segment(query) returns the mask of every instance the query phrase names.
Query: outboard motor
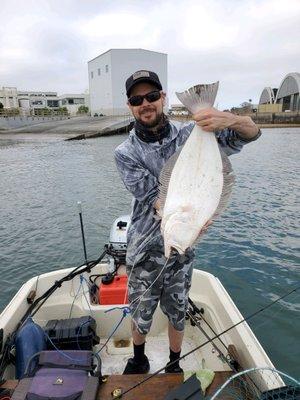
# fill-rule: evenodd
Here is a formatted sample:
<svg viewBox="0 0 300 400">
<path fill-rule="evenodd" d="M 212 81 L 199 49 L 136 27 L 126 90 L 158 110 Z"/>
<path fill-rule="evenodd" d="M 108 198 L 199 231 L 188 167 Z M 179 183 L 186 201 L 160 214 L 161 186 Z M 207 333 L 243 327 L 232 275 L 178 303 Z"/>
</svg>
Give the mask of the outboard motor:
<svg viewBox="0 0 300 400">
<path fill-rule="evenodd" d="M 130 215 L 123 215 L 115 220 L 111 228 L 109 242 L 106 246 L 109 262 L 108 272 L 102 279 L 98 289 L 98 304 L 104 305 L 123 304 L 128 304 L 127 291 L 127 275 L 122 274 L 118 275 L 117 271 L 120 266 L 126 264 L 127 240 L 127 234 L 130 223 Z"/>
<path fill-rule="evenodd" d="M 109 242 L 106 246 L 108 254 L 114 259 L 116 266 L 121 264 L 125 264 L 126 260 L 127 242 L 127 234 L 131 219 L 129 215 L 124 215 L 117 218 L 114 222 L 111 228 L 110 233 Z"/>
</svg>

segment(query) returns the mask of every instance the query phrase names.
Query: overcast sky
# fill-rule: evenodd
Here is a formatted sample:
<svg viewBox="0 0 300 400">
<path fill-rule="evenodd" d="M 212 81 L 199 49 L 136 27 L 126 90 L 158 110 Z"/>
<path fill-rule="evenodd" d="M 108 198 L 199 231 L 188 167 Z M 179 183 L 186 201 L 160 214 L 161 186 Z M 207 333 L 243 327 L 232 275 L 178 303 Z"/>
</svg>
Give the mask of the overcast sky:
<svg viewBox="0 0 300 400">
<path fill-rule="evenodd" d="M 133 1 L 55 0 L 51 1 L 35 0 L 0 0 L 0 86 L 15 86 L 20 90 L 50 90 L 65 93 L 81 93 L 88 88 L 87 61 L 112 48 L 143 48 L 168 54 L 168 94 L 171 103 L 178 103 L 174 95 L 174 91 L 181 91 L 197 83 L 221 81 L 216 103 L 220 109 L 235 106 L 251 98 L 256 103 L 264 86 L 277 87 L 288 72 L 300 72 L 300 0 L 212 0 L 168 1 L 145 0 Z"/>
</svg>

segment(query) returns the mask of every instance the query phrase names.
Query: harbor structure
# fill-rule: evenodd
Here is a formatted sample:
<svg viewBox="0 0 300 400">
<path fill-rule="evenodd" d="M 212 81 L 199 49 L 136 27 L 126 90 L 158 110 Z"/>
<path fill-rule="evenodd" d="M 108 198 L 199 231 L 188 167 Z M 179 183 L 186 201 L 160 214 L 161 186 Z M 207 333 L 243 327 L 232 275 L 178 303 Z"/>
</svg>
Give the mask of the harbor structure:
<svg viewBox="0 0 300 400">
<path fill-rule="evenodd" d="M 300 73 L 294 72 L 286 75 L 283 79 L 278 89 L 277 88 L 265 87 L 262 92 L 260 97 L 258 110 L 261 112 L 269 112 L 273 113 L 280 112 L 300 112 Z"/>
<path fill-rule="evenodd" d="M 21 115 L 38 114 L 45 109 L 55 111 L 62 107 L 66 107 L 69 115 L 76 115 L 79 107 L 82 105 L 89 107 L 89 98 L 88 94 L 65 94 L 58 96 L 57 92 L 47 91 L 18 91 L 16 87 L 3 87 L 0 91 L 0 102 L 4 109 L 10 110 L 13 109 L 17 110 Z"/>
<path fill-rule="evenodd" d="M 167 92 L 167 54 L 143 49 L 111 49 L 96 57 L 88 62 L 88 71 L 91 115 L 123 115 L 128 113 L 127 100 L 125 88 L 125 81 L 130 75 L 139 70 L 149 70 L 157 73 L 162 84 L 163 89 Z"/>
<path fill-rule="evenodd" d="M 189 115 L 189 111 L 188 110 L 184 105 L 180 104 L 171 104 L 171 106 L 169 110 L 169 115 L 180 116 L 187 116 Z"/>
</svg>

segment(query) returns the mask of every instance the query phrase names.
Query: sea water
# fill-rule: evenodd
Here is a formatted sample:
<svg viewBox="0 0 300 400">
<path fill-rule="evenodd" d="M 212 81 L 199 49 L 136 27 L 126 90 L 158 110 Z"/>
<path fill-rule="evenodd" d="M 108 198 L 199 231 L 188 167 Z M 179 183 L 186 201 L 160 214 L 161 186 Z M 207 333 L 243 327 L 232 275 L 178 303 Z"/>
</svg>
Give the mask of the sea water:
<svg viewBox="0 0 300 400">
<path fill-rule="evenodd" d="M 84 262 L 77 202 L 82 202 L 88 259 L 96 259 L 108 239 L 111 225 L 116 217 L 130 212 L 131 195 L 125 190 L 114 165 L 113 154 L 115 147 L 126 138 L 125 134 L 82 141 L 64 141 L 56 137 L 36 135 L 23 136 L 13 135 L 4 139 L 0 136 L 0 190 L 1 196 L 0 219 L 0 267 L 1 285 L 0 310 L 2 310 L 23 283 L 33 276 L 56 269 L 75 266 Z M 237 178 L 229 206 L 222 217 L 213 224 L 196 247 L 195 267 L 211 272 L 219 278 L 244 316 L 249 315 L 299 285 L 300 277 L 299 257 L 299 186 L 300 128 L 279 129 L 264 129 L 262 137 L 258 141 L 245 146 L 241 153 L 230 158 Z M 253 318 L 249 323 L 262 345 L 277 368 L 300 379 L 300 290 Z"/>
</svg>

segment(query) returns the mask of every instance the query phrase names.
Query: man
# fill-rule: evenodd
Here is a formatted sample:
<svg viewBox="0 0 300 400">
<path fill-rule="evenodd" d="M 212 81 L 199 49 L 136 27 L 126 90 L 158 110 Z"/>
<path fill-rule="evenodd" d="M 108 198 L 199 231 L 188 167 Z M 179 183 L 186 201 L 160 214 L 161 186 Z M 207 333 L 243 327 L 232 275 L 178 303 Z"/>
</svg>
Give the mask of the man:
<svg viewBox="0 0 300 400">
<path fill-rule="evenodd" d="M 159 209 L 158 196 L 158 179 L 165 162 L 183 145 L 196 123 L 205 131 L 215 132 L 219 145 L 227 155 L 239 152 L 243 145 L 260 137 L 260 131 L 250 117 L 238 116 L 211 108 L 203 110 L 193 116 L 194 122 L 182 123 L 169 121 L 163 111 L 166 97 L 157 74 L 151 71 L 137 71 L 126 80 L 126 91 L 130 110 L 135 119 L 134 126 L 127 140 L 115 150 L 115 159 L 120 175 L 126 187 L 134 196 L 132 215 L 127 240 L 127 270 L 129 277 L 128 291 L 132 320 L 132 331 L 134 351 L 134 357 L 128 360 L 124 374 L 147 373 L 150 367 L 145 351 L 146 334 L 150 331 L 153 314 L 159 301 L 162 310 L 169 319 L 168 331 L 170 348 L 170 360 L 166 366 L 165 372 L 183 372 L 177 360 L 180 356 L 183 338 L 185 315 L 188 303 L 188 295 L 191 284 L 193 253 L 191 248 L 183 255 L 173 253 L 167 264 L 164 255 L 163 239 L 160 233 L 160 221 L 157 213 Z"/>
</svg>

